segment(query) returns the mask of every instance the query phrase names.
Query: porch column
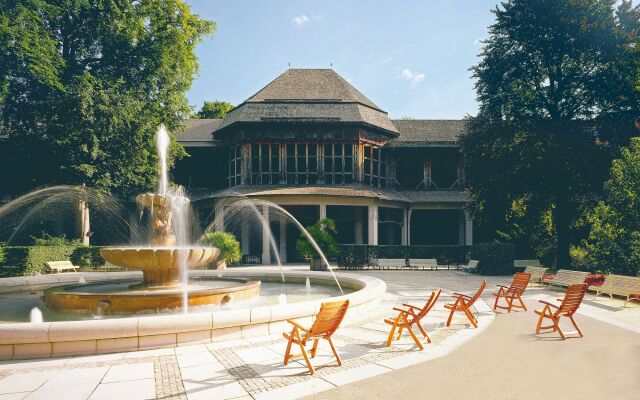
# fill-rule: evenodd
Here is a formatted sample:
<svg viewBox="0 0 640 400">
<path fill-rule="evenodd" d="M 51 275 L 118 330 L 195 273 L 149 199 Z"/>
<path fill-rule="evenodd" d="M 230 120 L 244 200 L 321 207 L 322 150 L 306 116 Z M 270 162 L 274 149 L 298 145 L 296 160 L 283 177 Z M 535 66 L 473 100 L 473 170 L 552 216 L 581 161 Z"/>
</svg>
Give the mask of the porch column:
<svg viewBox="0 0 640 400">
<path fill-rule="evenodd" d="M 465 222 L 465 245 L 472 245 L 473 243 L 473 222 L 471 212 L 465 208 L 464 212 Z"/>
<path fill-rule="evenodd" d="M 458 229 L 458 244 L 460 245 L 464 245 L 465 243 L 465 215 L 464 210 L 460 210 L 459 214 Z"/>
<path fill-rule="evenodd" d="M 222 204 L 217 204 L 215 207 L 215 215 L 214 230 L 217 231 L 224 231 L 224 208 Z"/>
<path fill-rule="evenodd" d="M 373 245 L 378 245 L 378 206 L 368 206 L 368 244 Z"/>
<path fill-rule="evenodd" d="M 405 208 L 403 211 L 403 215 L 402 236 L 402 245 L 406 246 L 407 244 L 408 246 L 408 217 L 409 213 L 408 209 Z"/>
<path fill-rule="evenodd" d="M 280 217 L 279 225 L 280 229 L 279 230 L 279 245 L 280 261 L 283 263 L 287 262 L 287 251 L 286 240 L 287 236 L 286 233 L 287 222 L 284 216 Z"/>
<path fill-rule="evenodd" d="M 267 265 L 271 265 L 271 245 L 270 238 L 269 215 L 269 208 L 265 205 L 262 209 L 262 264 Z"/>
<path fill-rule="evenodd" d="M 327 211 L 326 207 L 328 207 L 324 204 L 320 204 L 322 205 L 319 205 L 319 218 L 320 220 L 328 218 L 327 217 Z"/>
<path fill-rule="evenodd" d="M 355 221 L 354 225 L 355 229 L 355 243 L 358 244 L 363 244 L 363 221 L 362 210 L 360 207 L 356 207 L 355 212 Z"/>
<path fill-rule="evenodd" d="M 250 234 L 249 223 L 245 218 L 241 223 L 241 250 L 244 255 L 248 255 L 250 252 Z"/>
<path fill-rule="evenodd" d="M 408 211 L 407 226 L 407 245 L 411 245 L 411 225 L 412 209 L 409 209 Z"/>
</svg>

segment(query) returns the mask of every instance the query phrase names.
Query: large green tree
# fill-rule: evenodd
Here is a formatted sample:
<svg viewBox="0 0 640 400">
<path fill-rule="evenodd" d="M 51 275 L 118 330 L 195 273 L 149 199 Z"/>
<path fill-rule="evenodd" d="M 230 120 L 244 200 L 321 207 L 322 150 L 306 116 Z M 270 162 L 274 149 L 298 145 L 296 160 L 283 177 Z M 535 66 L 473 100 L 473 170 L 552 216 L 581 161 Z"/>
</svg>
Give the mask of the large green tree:
<svg viewBox="0 0 640 400">
<path fill-rule="evenodd" d="M 585 242 L 587 257 L 592 265 L 603 271 L 622 273 L 635 276 L 640 272 L 640 137 L 632 139 L 630 146 L 621 151 L 622 158 L 613 161 L 610 173 L 610 178 L 605 185 L 606 196 L 587 217 L 591 230 Z"/>
<path fill-rule="evenodd" d="M 156 168 L 153 136 L 161 122 L 174 132 L 181 128 L 181 121 L 189 116 L 190 108 L 184 96 L 198 70 L 194 47 L 206 35 L 214 31 L 215 23 L 201 19 L 181 0 L 0 0 L 0 134 L 3 169 L 12 174 L 0 174 L 2 191 L 22 192 L 36 186 L 64 183 L 84 184 L 126 196 L 153 186 Z M 174 141 L 172 149 L 174 157 L 184 152 Z"/>
<path fill-rule="evenodd" d="M 585 202 L 601 191 L 607 168 L 617 144 L 624 143 L 635 133 L 634 123 L 640 115 L 640 96 L 638 92 L 640 10 L 625 0 L 616 8 L 614 0 L 510 0 L 493 10 L 496 19 L 484 43 L 479 64 L 472 68 L 480 108 L 477 117 L 468 117 L 463 145 L 468 169 L 468 179 L 477 207 L 479 219 L 485 232 L 491 235 L 512 230 L 507 217 L 516 205 L 535 215 L 528 220 L 538 221 L 532 225 L 521 228 L 531 241 L 538 226 L 549 225 L 539 222 L 550 214 L 557 263 L 565 267 L 569 261 L 569 247 L 574 238 L 571 228 Z"/>
<path fill-rule="evenodd" d="M 217 101 L 205 101 L 202 107 L 193 117 L 197 119 L 220 119 L 224 118 L 229 111 L 233 109 L 233 105 L 227 102 L 221 101 L 215 100 Z"/>
</svg>

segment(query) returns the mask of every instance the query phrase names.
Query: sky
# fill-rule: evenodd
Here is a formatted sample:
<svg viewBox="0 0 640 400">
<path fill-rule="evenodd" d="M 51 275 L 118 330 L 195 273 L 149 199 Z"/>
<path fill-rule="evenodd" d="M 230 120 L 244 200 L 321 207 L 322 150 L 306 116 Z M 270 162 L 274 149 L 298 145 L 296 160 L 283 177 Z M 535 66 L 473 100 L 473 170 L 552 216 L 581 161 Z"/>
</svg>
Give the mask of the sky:
<svg viewBox="0 0 640 400">
<path fill-rule="evenodd" d="M 494 0 L 368 0 L 285 1 L 281 0 L 186 0 L 193 12 L 216 22 L 218 27 L 214 35 L 206 38 L 196 48 L 201 70 L 186 97 L 196 111 L 205 100 L 222 100 L 238 105 L 286 70 L 290 62 L 291 68 L 331 68 L 335 70 L 393 118 L 409 117 L 419 119 L 459 119 L 477 112 L 473 80 L 468 69 L 477 63 L 482 39 L 487 37 L 487 28 L 493 21 L 491 10 L 498 2 Z"/>
</svg>

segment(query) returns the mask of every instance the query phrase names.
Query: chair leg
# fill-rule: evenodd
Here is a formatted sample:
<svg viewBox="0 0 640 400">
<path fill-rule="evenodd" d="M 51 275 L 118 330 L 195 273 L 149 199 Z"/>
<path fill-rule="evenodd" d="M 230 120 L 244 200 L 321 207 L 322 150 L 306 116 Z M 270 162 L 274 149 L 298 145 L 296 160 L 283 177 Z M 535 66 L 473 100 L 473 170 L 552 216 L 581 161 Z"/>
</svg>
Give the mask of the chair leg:
<svg viewBox="0 0 640 400">
<path fill-rule="evenodd" d="M 301 350 L 302 355 L 304 358 L 308 368 L 311 374 L 315 374 L 315 369 L 311 363 L 306 350 L 305 343 L 302 339 L 298 331 L 296 329 L 296 333 L 297 341 Z"/>
<path fill-rule="evenodd" d="M 516 293 L 517 298 L 520 303 L 520 304 L 524 311 L 528 311 L 528 310 L 520 295 L 521 294 Z"/>
<path fill-rule="evenodd" d="M 452 321 L 454 313 L 455 313 L 458 308 L 458 305 L 461 301 L 461 297 L 458 297 L 456 301 L 453 303 L 450 314 L 449 315 L 446 326 L 449 327 Z"/>
<path fill-rule="evenodd" d="M 501 287 L 498 292 L 496 296 L 495 302 L 494 303 L 493 310 L 496 311 L 497 309 L 498 304 L 499 300 L 502 295 L 503 291 L 503 288 Z"/>
<path fill-rule="evenodd" d="M 319 341 L 320 340 L 316 338 L 314 341 L 314 343 L 311 352 L 311 358 L 315 358 L 318 346 Z"/>
<path fill-rule="evenodd" d="M 391 328 L 387 341 L 387 347 L 390 347 L 395 335 L 395 332 L 402 317 L 402 314 L 399 314 L 394 321 L 394 323 Z"/>
<path fill-rule="evenodd" d="M 333 353 L 336 358 L 338 365 L 341 366 L 342 364 L 341 358 L 339 356 L 331 339 L 331 337 L 327 337 L 327 341 L 329 342 L 331 349 Z"/>
<path fill-rule="evenodd" d="M 580 337 L 583 337 L 583 334 L 581 330 L 576 322 L 573 317 L 574 316 L 571 316 L 569 317 L 573 325 L 576 329 Z"/>
<path fill-rule="evenodd" d="M 406 327 L 408 332 L 409 332 L 414 341 L 421 351 L 422 350 L 425 349 L 424 348 L 422 344 L 417 337 L 414 332 L 412 328 L 408 325 Z"/>
<path fill-rule="evenodd" d="M 542 324 L 543 321 L 547 314 L 547 309 L 548 311 L 549 307 L 548 305 L 545 305 L 540 315 L 536 328 L 536 334 L 539 334 L 541 330 Z"/>
<path fill-rule="evenodd" d="M 294 327 L 289 336 L 284 358 L 284 366 L 288 365 L 289 359 L 291 358 L 290 356 L 291 348 L 292 346 L 295 333 L 294 332 L 298 329 Z"/>
</svg>

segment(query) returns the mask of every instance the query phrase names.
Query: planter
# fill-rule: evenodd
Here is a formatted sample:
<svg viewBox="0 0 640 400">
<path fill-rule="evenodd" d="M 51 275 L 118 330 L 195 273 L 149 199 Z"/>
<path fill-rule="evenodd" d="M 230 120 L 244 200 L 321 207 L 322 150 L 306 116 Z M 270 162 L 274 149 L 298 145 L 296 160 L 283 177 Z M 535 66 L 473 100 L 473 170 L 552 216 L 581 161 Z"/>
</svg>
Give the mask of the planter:
<svg viewBox="0 0 640 400">
<path fill-rule="evenodd" d="M 328 269 L 326 264 L 320 259 L 311 259 L 309 260 L 310 264 L 310 270 L 313 271 L 327 271 Z"/>
</svg>

